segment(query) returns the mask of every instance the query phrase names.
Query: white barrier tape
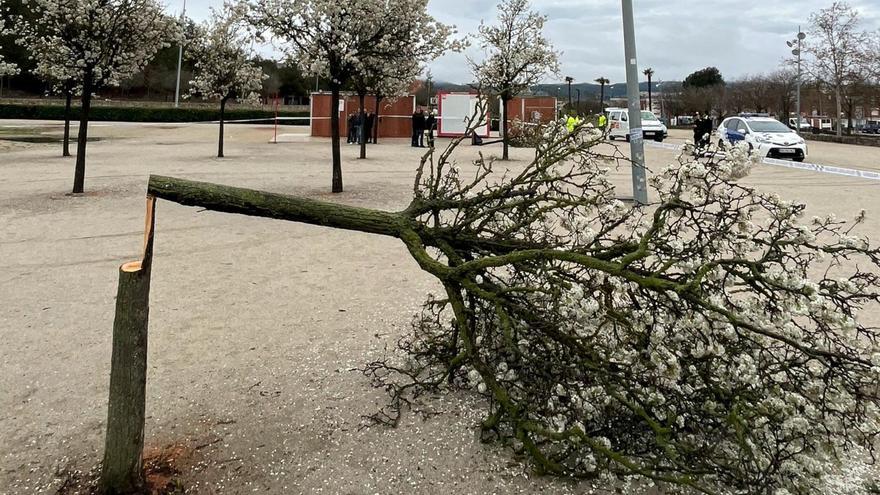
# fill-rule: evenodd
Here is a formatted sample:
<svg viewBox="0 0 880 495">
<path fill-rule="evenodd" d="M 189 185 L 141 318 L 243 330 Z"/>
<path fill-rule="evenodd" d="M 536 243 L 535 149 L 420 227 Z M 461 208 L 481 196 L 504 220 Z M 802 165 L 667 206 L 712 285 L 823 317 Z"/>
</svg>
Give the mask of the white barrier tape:
<svg viewBox="0 0 880 495">
<path fill-rule="evenodd" d="M 762 161 L 764 164 L 802 170 L 814 171 L 823 173 L 875 180 L 880 180 L 880 172 L 869 171 L 822 165 L 804 162 L 799 162 L 768 158 L 764 158 Z"/>
<path fill-rule="evenodd" d="M 800 162 L 777 159 L 766 157 L 762 161 L 763 164 L 782 167 L 816 172 L 875 180 L 880 180 L 880 172 L 851 169 L 840 167 L 823 165 L 805 162 Z M 667 143 L 645 142 L 651 147 L 678 151 L 682 149 L 682 145 Z"/>
</svg>

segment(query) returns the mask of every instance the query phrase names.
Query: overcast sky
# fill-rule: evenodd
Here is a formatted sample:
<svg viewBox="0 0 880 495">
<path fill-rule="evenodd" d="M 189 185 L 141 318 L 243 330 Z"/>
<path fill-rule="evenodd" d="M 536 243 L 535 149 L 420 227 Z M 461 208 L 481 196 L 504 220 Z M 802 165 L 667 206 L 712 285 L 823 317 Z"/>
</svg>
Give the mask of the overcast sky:
<svg viewBox="0 0 880 495">
<path fill-rule="evenodd" d="M 773 71 L 788 53 L 785 41 L 794 37 L 800 23 L 806 30 L 810 13 L 829 6 L 834 0 L 634 0 L 639 68 L 654 67 L 656 80 L 680 80 L 693 71 L 711 65 L 717 66 L 728 81 L 744 75 Z M 602 76 L 619 83 L 625 78 L 620 0 L 532 0 L 532 6 L 550 19 L 545 31 L 557 49 L 562 51 L 562 72 L 581 82 L 590 81 Z M 497 0 L 430 0 L 429 9 L 439 21 L 456 25 L 460 33 L 474 33 L 481 20 L 492 22 L 496 16 Z M 430 64 L 435 80 L 465 83 L 471 80 L 464 54 L 446 55 Z M 862 28 L 871 31 L 880 30 L 880 0 L 849 0 L 862 14 Z M 209 6 L 222 6 L 222 0 L 187 0 L 188 15 L 196 19 L 206 18 Z M 178 12 L 184 0 L 167 0 L 169 10 Z M 469 55 L 478 59 L 481 53 L 471 48 Z"/>
</svg>

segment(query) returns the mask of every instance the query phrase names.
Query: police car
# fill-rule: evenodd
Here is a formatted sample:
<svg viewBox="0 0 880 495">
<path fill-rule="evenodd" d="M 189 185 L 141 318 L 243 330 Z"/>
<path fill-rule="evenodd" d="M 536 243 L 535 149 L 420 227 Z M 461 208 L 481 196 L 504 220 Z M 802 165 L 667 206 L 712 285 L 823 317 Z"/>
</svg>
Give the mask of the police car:
<svg viewBox="0 0 880 495">
<path fill-rule="evenodd" d="M 717 130 L 719 137 L 719 147 L 723 149 L 727 144 L 734 145 L 740 143 L 746 143 L 751 150 L 757 153 L 762 157 L 790 159 L 800 162 L 804 160 L 807 154 L 807 146 L 804 139 L 783 123 L 764 114 L 740 114 L 739 116 L 731 117 L 722 121 Z"/>
</svg>

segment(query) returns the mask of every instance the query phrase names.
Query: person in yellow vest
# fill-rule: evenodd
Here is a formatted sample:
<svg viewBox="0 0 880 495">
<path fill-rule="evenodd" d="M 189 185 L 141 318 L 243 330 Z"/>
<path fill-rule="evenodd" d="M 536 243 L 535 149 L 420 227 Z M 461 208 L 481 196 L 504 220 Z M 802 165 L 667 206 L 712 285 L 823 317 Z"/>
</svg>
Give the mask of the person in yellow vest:
<svg viewBox="0 0 880 495">
<path fill-rule="evenodd" d="M 605 132 L 607 123 L 607 119 L 606 115 L 603 113 L 599 115 L 598 122 L 598 126 L 602 131 L 604 135 Z"/>
<path fill-rule="evenodd" d="M 575 116 L 574 114 L 570 114 L 566 121 L 566 128 L 569 133 L 574 133 L 575 129 L 582 125 L 583 121 L 579 116 Z"/>
</svg>

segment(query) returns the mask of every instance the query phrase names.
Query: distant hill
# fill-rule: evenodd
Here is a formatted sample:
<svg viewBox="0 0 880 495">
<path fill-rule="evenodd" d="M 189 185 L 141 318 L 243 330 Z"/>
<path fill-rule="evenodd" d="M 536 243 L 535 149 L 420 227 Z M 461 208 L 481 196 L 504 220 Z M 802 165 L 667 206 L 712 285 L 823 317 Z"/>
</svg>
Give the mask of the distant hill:
<svg viewBox="0 0 880 495">
<path fill-rule="evenodd" d="M 567 98 L 568 92 L 568 85 L 565 83 L 555 83 L 553 84 L 543 84 L 532 87 L 532 91 L 536 94 L 545 94 L 551 96 L 557 95 L 561 98 Z M 601 90 L 601 85 L 593 83 L 575 83 L 571 85 L 572 97 L 574 98 L 579 88 L 581 92 L 581 98 L 592 97 L 599 97 Z M 606 98 L 617 97 L 622 97 L 626 95 L 626 82 L 621 82 L 608 85 L 605 88 L 605 94 Z M 640 91 L 644 92 L 648 92 L 648 82 L 644 81 L 639 83 Z M 659 92 L 657 86 L 657 82 L 652 81 L 651 85 L 654 92 Z M 680 85 L 680 83 L 664 82 L 663 85 L 670 84 Z"/>
</svg>

